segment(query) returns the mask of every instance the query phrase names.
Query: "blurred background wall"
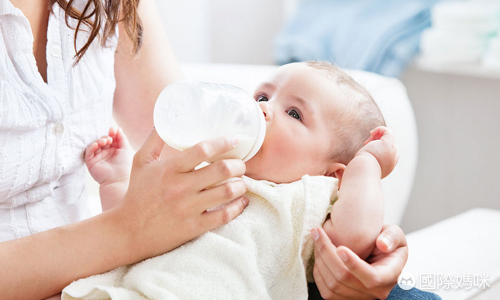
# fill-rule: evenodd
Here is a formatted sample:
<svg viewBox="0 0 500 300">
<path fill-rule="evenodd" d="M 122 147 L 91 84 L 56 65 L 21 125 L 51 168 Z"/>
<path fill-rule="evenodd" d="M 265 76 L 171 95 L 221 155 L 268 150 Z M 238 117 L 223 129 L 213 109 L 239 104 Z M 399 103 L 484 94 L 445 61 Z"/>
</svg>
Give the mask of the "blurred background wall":
<svg viewBox="0 0 500 300">
<path fill-rule="evenodd" d="M 486 207 L 500 209 L 500 193 L 496 190 L 500 182 L 500 69 L 484 67 L 477 62 L 464 63 L 436 64 L 428 60 L 415 58 L 404 70 L 400 78 L 406 86 L 415 111 L 419 133 L 419 162 L 413 192 L 401 226 L 407 233 L 416 230 L 474 207 Z M 278 34 L 293 16 L 300 2 L 293 0 L 264 0 L 242 1 L 216 0 L 157 0 L 166 30 L 178 59 L 182 62 L 250 64 L 274 64 L 275 41 Z"/>
<path fill-rule="evenodd" d="M 243 63 L 248 64 L 273 64 L 273 41 L 284 23 L 286 13 L 290 14 L 296 2 L 287 0 L 272 1 L 264 0 L 242 1 L 218 0 L 156 0 L 157 4 L 160 10 L 168 36 L 178 59 L 183 62 Z"/>
</svg>

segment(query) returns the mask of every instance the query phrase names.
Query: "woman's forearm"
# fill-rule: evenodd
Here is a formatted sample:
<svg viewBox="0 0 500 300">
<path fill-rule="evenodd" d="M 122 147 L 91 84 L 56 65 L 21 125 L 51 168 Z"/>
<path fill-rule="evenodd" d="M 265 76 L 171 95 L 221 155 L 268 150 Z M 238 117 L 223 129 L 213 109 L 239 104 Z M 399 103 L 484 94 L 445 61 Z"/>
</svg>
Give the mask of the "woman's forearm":
<svg viewBox="0 0 500 300">
<path fill-rule="evenodd" d="M 78 223 L 68 225 L 16 240 L 0 243 L 0 288 L 2 299 L 41 299 L 57 293 L 74 280 L 95 274 L 101 273 L 123 265 L 129 264 L 142 258 L 140 253 L 134 250 L 134 231 L 127 224 L 120 211 L 116 209 Z"/>
<path fill-rule="evenodd" d="M 347 167 L 342 178 L 342 183 L 339 192 L 339 198 L 332 208 L 330 223 L 324 225 L 333 226 L 332 230 L 328 230 L 329 236 L 334 244 L 338 246 L 343 245 L 348 247 L 361 257 L 366 258 L 374 247 L 376 238 L 380 232 L 383 224 L 384 210 L 384 206 L 380 180 L 381 176 L 381 172 L 379 163 L 373 156 L 367 155 L 362 155 L 354 158 Z"/>
</svg>

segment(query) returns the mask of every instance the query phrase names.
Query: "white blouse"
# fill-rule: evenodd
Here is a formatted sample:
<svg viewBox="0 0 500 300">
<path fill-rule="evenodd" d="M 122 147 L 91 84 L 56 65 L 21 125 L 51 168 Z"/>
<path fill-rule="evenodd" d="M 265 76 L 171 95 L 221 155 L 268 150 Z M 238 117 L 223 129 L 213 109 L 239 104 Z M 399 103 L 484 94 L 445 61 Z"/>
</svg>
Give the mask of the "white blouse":
<svg viewBox="0 0 500 300">
<path fill-rule="evenodd" d="M 83 160 L 83 152 L 90 143 L 99 137 L 106 134 L 111 123 L 113 97 L 115 88 L 114 67 L 114 54 L 117 42 L 117 36 L 108 41 L 109 47 L 101 48 L 99 40 L 95 40 L 77 66 L 73 67 L 75 51 L 74 46 L 74 29 L 68 28 L 65 22 L 65 13 L 56 2 L 49 18 L 47 34 L 47 84 L 38 71 L 33 52 L 33 36 L 28 19 L 7 0 L 0 0 L 0 209 L 0 241 L 11 240 L 84 219 L 91 215 L 85 185 L 85 166 Z M 81 32 L 76 43 L 79 49 L 87 40 L 87 33 Z M 69 18 L 70 27 L 75 28 L 76 20 Z M 81 6 L 86 0 L 74 1 Z"/>
</svg>

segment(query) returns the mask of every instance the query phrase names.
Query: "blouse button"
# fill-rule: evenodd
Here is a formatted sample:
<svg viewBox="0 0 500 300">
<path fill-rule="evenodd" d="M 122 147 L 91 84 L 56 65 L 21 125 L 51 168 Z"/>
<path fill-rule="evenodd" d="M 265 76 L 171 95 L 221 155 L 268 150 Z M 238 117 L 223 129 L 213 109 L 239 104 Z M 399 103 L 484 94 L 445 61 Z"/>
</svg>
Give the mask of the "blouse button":
<svg viewBox="0 0 500 300">
<path fill-rule="evenodd" d="M 64 126 L 62 124 L 58 123 L 54 125 L 52 131 L 54 135 L 61 135 L 64 131 Z"/>
<path fill-rule="evenodd" d="M 62 48 L 58 45 L 54 45 L 52 46 L 50 51 L 51 51 L 52 56 L 56 57 L 60 57 L 62 52 L 61 49 Z"/>
</svg>

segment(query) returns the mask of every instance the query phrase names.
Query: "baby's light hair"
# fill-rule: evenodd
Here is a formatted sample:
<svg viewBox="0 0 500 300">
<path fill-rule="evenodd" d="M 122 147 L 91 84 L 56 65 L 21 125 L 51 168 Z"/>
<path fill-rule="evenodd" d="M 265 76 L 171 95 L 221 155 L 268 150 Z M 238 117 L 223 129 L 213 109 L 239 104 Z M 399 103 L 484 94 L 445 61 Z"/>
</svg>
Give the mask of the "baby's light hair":
<svg viewBox="0 0 500 300">
<path fill-rule="evenodd" d="M 362 148 L 365 141 L 370 137 L 370 131 L 379 126 L 385 126 L 385 121 L 379 108 L 367 90 L 348 75 L 337 67 L 330 63 L 325 61 L 309 61 L 305 62 L 308 66 L 324 72 L 326 76 L 338 85 L 344 98 L 343 103 L 346 109 L 338 112 L 334 112 L 331 118 L 334 140 L 332 138 L 332 153 L 330 158 L 336 161 L 347 165 L 354 157 L 358 150 Z"/>
</svg>

